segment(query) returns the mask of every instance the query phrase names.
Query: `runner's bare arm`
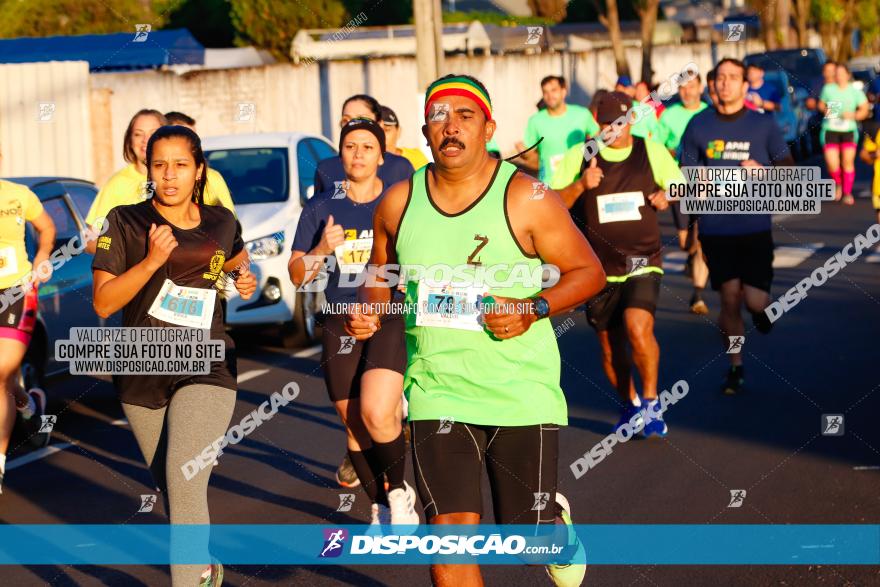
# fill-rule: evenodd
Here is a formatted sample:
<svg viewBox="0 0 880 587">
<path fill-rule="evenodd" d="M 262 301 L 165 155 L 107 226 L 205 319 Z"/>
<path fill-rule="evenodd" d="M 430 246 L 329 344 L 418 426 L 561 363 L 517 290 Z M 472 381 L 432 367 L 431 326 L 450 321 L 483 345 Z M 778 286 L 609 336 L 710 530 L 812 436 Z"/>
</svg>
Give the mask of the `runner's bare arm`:
<svg viewBox="0 0 880 587">
<path fill-rule="evenodd" d="M 585 190 L 585 186 L 580 176 L 573 181 L 573 182 L 557 191 L 565 206 L 570 209 L 582 194 Z"/>
<path fill-rule="evenodd" d="M 507 206 L 512 225 L 522 248 L 530 254 L 537 254 L 544 263 L 556 266 L 561 274 L 560 281 L 540 294 L 548 301 L 553 315 L 567 311 L 579 305 L 599 292 L 605 285 L 605 275 L 600 262 L 586 239 L 575 224 L 562 200 L 554 190 L 548 190 L 542 200 L 531 199 L 531 179 L 523 174 L 518 174 L 511 184 Z"/>
<path fill-rule="evenodd" d="M 223 271 L 228 274 L 233 271 L 234 284 L 239 293 L 240 297 L 245 300 L 249 299 L 255 291 L 256 287 L 256 276 L 249 271 L 250 259 L 246 250 L 242 249 L 239 253 L 225 263 L 223 267 Z"/>
<path fill-rule="evenodd" d="M 307 252 L 297 250 L 293 250 L 288 265 L 288 270 L 292 282 L 298 287 L 312 280 L 319 275 L 324 266 L 324 261 L 327 256 L 332 255 L 336 247 L 344 243 L 344 231 L 342 226 L 334 222 L 334 217 L 330 215 L 322 233 L 322 237 L 319 243 L 311 250 Z"/>
<path fill-rule="evenodd" d="M 373 222 L 373 242 L 370 259 L 365 270 L 370 273 L 365 282 L 358 290 L 358 308 L 345 316 L 345 330 L 358 340 L 364 340 L 369 338 L 382 326 L 376 309 L 381 305 L 389 303 L 392 298 L 392 290 L 380 269 L 390 264 L 397 265 L 395 244 L 397 233 L 409 193 L 409 182 L 399 182 L 388 190 L 374 213 Z"/>
<path fill-rule="evenodd" d="M 93 306 L 97 314 L 102 318 L 106 318 L 122 308 L 131 301 L 134 297 L 146 284 L 155 272 L 161 268 L 167 261 L 171 253 L 178 245 L 169 225 L 162 225 L 158 227 L 154 224 L 149 231 L 148 242 L 148 253 L 146 258 L 117 276 L 102 270 L 93 270 Z"/>
<path fill-rule="evenodd" d="M 388 282 L 377 269 L 389 265 L 396 265 L 397 261 L 395 243 L 400 224 L 401 218 L 409 196 L 409 182 L 398 182 L 389 189 L 378 206 L 374 214 L 373 244 L 367 270 L 375 272 L 376 277 L 375 282 L 381 284 Z M 358 295 L 359 301 L 369 303 L 378 304 L 390 302 L 392 295 L 392 288 L 384 285 L 376 287 L 370 287 L 373 279 L 367 279 L 366 283 L 359 288 Z"/>
<path fill-rule="evenodd" d="M 47 261 L 54 247 L 56 238 L 56 230 L 55 225 L 50 215 L 44 209 L 41 214 L 31 222 L 38 233 L 39 237 L 38 249 L 33 260 L 33 265 L 35 269 L 41 263 Z M 35 273 L 38 277 L 40 273 Z"/>
</svg>

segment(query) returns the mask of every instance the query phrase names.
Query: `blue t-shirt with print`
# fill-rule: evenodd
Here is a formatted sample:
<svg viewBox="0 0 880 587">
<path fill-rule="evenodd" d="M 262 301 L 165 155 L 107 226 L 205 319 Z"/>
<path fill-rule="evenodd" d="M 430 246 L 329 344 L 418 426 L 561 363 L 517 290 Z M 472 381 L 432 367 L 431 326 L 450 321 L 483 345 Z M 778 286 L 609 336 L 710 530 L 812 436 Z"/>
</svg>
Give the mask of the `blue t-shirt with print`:
<svg viewBox="0 0 880 587">
<path fill-rule="evenodd" d="M 325 227 L 328 223 L 329 215 L 333 216 L 334 224 L 341 225 L 344 231 L 346 243 L 337 249 L 336 262 L 328 273 L 328 281 L 324 292 L 327 302 L 332 304 L 355 302 L 357 295 L 357 286 L 340 286 L 341 272 L 345 270 L 352 275 L 361 272 L 356 269 L 358 264 L 365 264 L 369 259 L 373 235 L 373 215 L 385 192 L 370 202 L 358 204 L 345 195 L 344 191 L 331 190 L 315 196 L 308 201 L 301 214 L 291 249 L 308 253 L 320 242 Z M 348 283 L 355 281 L 346 277 Z"/>
<path fill-rule="evenodd" d="M 713 108 L 707 108 L 691 119 L 682 137 L 680 148 L 680 167 L 697 166 L 713 167 L 740 166 L 743 161 L 751 159 L 764 166 L 770 166 L 777 162 L 790 158 L 788 146 L 772 114 L 764 114 L 744 108 L 736 113 L 728 115 L 720 114 Z M 739 235 L 771 230 L 771 214 L 704 214 L 699 217 L 699 230 L 704 235 Z"/>
</svg>

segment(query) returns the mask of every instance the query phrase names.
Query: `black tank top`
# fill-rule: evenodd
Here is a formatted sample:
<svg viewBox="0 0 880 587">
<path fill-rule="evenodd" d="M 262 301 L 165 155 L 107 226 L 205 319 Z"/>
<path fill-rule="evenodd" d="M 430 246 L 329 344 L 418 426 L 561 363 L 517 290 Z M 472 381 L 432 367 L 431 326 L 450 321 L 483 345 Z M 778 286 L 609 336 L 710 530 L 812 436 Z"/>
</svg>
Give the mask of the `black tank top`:
<svg viewBox="0 0 880 587">
<path fill-rule="evenodd" d="M 628 257 L 648 257 L 648 266 L 662 267 L 660 231 L 656 211 L 650 204 L 648 196 L 659 188 L 654 179 L 644 140 L 638 137 L 633 137 L 632 151 L 625 161 L 610 162 L 597 155 L 598 167 L 605 173 L 602 181 L 596 188 L 585 191 L 572 208 L 572 215 L 598 256 L 608 276 L 623 276 L 630 272 L 633 266 Z M 585 173 L 588 166 L 585 160 L 581 167 L 581 174 Z"/>
</svg>

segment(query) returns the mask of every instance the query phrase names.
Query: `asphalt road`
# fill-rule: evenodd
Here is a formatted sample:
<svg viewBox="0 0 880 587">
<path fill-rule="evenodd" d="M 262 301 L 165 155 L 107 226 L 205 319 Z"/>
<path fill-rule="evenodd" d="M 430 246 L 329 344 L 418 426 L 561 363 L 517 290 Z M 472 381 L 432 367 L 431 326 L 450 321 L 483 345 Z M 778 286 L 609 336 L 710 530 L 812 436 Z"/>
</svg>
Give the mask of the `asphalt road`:
<svg viewBox="0 0 880 587">
<path fill-rule="evenodd" d="M 744 346 L 747 392 L 737 397 L 723 397 L 718 390 L 728 362 L 713 318 L 719 304 L 716 294 L 707 295 L 712 319 L 686 313 L 689 291 L 676 252 L 669 218 L 664 216 L 668 269 L 657 314 L 657 335 L 661 348 L 660 389 L 684 378 L 690 393 L 666 413 L 670 436 L 658 441 L 635 440 L 620 446 L 596 468 L 577 481 L 567 466 L 607 434 L 617 415 L 615 397 L 600 368 L 598 342 L 581 311 L 553 319 L 557 325 L 573 318 L 574 325 L 558 338 L 563 362 L 562 384 L 569 402 L 570 426 L 561 432 L 559 486 L 571 501 L 577 524 L 877 524 L 880 520 L 880 462 L 878 340 L 880 330 L 880 253 L 863 255 L 781 318 L 767 337 L 749 329 Z M 238 445 L 227 449 L 212 477 L 209 495 L 213 523 L 339 524 L 367 522 L 369 506 L 360 492 L 350 513 L 337 513 L 339 489 L 332 475 L 343 454 L 344 434 L 326 395 L 317 348 L 292 352 L 267 344 L 266 336 L 238 336 L 240 388 L 234 423 L 291 380 L 301 385 L 301 396 Z M 5 523 L 162 523 L 165 519 L 161 501 L 152 513 L 137 513 L 141 494 L 153 493 L 150 478 L 109 382 L 82 376 L 62 376 L 49 382 L 50 412 L 59 415 L 51 447 L 36 452 L 24 445 L 12 446 L 0 504 L 0 520 Z M 587 585 L 880 585 L 880 568 L 849 566 L 596 566 L 589 569 Z M 861 197 L 853 208 L 828 203 L 820 215 L 776 219 L 777 265 L 773 294 L 780 295 L 877 220 L 867 199 Z M 425 585 L 430 583 L 425 567 L 226 566 L 227 585 Z M 0 568 L 1 585 L 168 585 L 167 566 L 21 566 Z M 483 569 L 487 585 L 550 585 L 539 567 L 494 567 Z M 843 437 L 821 436 L 820 421 L 827 412 L 846 416 Z M 747 490 L 742 508 L 728 508 L 731 489 Z M 649 552 L 653 545 L 634 534 L 630 542 Z"/>
</svg>

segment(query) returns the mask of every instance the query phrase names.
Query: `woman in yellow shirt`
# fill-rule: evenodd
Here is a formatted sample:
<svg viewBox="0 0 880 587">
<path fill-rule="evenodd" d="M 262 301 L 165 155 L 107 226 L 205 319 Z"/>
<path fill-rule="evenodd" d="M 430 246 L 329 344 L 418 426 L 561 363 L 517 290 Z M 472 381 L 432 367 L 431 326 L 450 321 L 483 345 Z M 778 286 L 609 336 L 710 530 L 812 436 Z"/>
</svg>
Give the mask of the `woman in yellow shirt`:
<svg viewBox="0 0 880 587">
<path fill-rule="evenodd" d="M 419 149 L 400 147 L 397 144 L 400 132 L 399 122 L 395 113 L 388 107 L 383 105 L 381 108 L 381 125 L 385 133 L 387 151 L 406 158 L 412 165 L 415 171 L 427 164 L 428 160 L 425 156 Z"/>
<path fill-rule="evenodd" d="M 34 388 L 25 392 L 19 381 L 20 368 L 31 340 L 36 322 L 38 307 L 37 283 L 50 280 L 53 266 L 49 258 L 55 243 L 55 225 L 36 195 L 25 186 L 0 179 L 0 485 L 5 472 L 6 455 L 18 410 L 29 427 L 37 424 L 29 433 L 34 444 L 46 445 L 50 434 L 39 432 L 40 416 L 45 412 L 46 398 L 42 390 Z M 38 233 L 38 249 L 31 265 L 25 246 L 26 225 L 29 221 Z"/>
<path fill-rule="evenodd" d="M 151 197 L 153 192 L 147 180 L 146 157 L 146 146 L 154 131 L 168 123 L 165 117 L 161 112 L 151 109 L 142 109 L 133 116 L 125 132 L 123 143 L 123 156 L 128 165 L 113 175 L 101 189 L 93 203 L 86 218 L 86 223 L 92 226 L 100 225 L 100 221 L 106 217 L 113 208 L 122 205 L 137 204 Z M 227 185 L 220 174 L 215 172 L 208 174 L 204 201 L 204 205 L 221 205 L 235 212 Z M 95 253 L 95 241 L 90 241 L 86 249 L 91 255 Z"/>
</svg>

